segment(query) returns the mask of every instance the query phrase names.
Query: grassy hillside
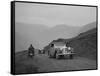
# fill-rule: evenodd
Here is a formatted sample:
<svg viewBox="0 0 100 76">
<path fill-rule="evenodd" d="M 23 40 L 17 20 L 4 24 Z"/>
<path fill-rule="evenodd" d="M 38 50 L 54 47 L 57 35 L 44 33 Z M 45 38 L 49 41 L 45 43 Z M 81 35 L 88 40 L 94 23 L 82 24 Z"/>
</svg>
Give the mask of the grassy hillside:
<svg viewBox="0 0 100 76">
<path fill-rule="evenodd" d="M 68 45 L 73 47 L 75 52 L 76 52 L 76 55 L 79 56 L 85 57 L 91 59 L 96 59 L 97 49 L 97 28 L 94 28 L 92 29 L 80 34 L 77 36 L 71 39 L 60 39 L 52 41 L 49 45 L 44 48 L 47 50 L 51 47 L 49 46 L 52 42 L 56 41 L 57 43 L 58 41 L 65 42 L 65 43 L 68 42 Z"/>
</svg>

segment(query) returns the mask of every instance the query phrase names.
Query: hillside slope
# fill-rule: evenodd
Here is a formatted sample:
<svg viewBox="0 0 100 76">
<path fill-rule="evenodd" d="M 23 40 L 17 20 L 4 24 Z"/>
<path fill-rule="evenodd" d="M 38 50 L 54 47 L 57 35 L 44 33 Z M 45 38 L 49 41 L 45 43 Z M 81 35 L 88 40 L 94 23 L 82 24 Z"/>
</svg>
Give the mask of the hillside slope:
<svg viewBox="0 0 100 76">
<path fill-rule="evenodd" d="M 74 49 L 77 55 L 85 57 L 92 59 L 96 59 L 97 49 L 97 28 L 95 28 L 93 29 L 83 33 L 79 34 L 79 36 L 77 36 L 74 40 L 73 38 L 70 42 L 69 40 L 69 46 L 72 46 Z"/>
</svg>

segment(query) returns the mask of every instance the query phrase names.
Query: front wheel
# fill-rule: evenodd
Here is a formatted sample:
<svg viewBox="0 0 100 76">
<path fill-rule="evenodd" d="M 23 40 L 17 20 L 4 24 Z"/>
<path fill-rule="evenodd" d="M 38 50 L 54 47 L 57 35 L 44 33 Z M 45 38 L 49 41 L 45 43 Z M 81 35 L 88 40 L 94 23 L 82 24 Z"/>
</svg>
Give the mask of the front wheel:
<svg viewBox="0 0 100 76">
<path fill-rule="evenodd" d="M 52 52 L 48 51 L 48 56 L 51 58 L 56 58 L 56 51 Z"/>
<path fill-rule="evenodd" d="M 28 55 L 29 58 L 33 58 L 33 55 Z"/>
<path fill-rule="evenodd" d="M 50 53 L 48 54 L 49 58 L 52 58 L 52 55 Z"/>
<path fill-rule="evenodd" d="M 73 55 L 70 55 L 70 59 L 73 59 Z"/>
<path fill-rule="evenodd" d="M 60 56 L 56 54 L 56 59 L 59 59 L 60 57 Z"/>
<path fill-rule="evenodd" d="M 48 53 L 49 58 L 53 58 L 53 56 L 49 50 Z"/>
</svg>

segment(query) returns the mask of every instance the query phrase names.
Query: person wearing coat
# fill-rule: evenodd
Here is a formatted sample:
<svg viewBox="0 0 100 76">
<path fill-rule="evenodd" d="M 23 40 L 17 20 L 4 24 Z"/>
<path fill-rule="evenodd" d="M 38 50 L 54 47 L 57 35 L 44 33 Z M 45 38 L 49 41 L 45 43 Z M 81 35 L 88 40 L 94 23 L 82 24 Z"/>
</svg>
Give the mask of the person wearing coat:
<svg viewBox="0 0 100 76">
<path fill-rule="evenodd" d="M 34 56 L 35 51 L 34 53 L 34 46 L 33 48 L 32 43 L 28 49 L 28 55 L 30 56 Z"/>
</svg>

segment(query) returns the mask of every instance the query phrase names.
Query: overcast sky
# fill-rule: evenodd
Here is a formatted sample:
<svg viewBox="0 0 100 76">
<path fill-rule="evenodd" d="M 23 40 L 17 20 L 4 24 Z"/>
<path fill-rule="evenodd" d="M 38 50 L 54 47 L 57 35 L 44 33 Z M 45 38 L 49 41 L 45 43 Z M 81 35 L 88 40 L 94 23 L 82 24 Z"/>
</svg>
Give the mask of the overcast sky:
<svg viewBox="0 0 100 76">
<path fill-rule="evenodd" d="M 20 3 L 18 2 L 14 5 L 16 5 L 15 10 L 15 16 L 16 22 L 20 23 L 35 24 L 43 24 L 50 27 L 55 26 L 60 24 L 64 24 L 72 26 L 80 26 L 96 21 L 96 8 L 94 7 L 89 7 L 75 6 L 61 5 L 57 5 L 43 4 L 27 3 Z"/>
</svg>

